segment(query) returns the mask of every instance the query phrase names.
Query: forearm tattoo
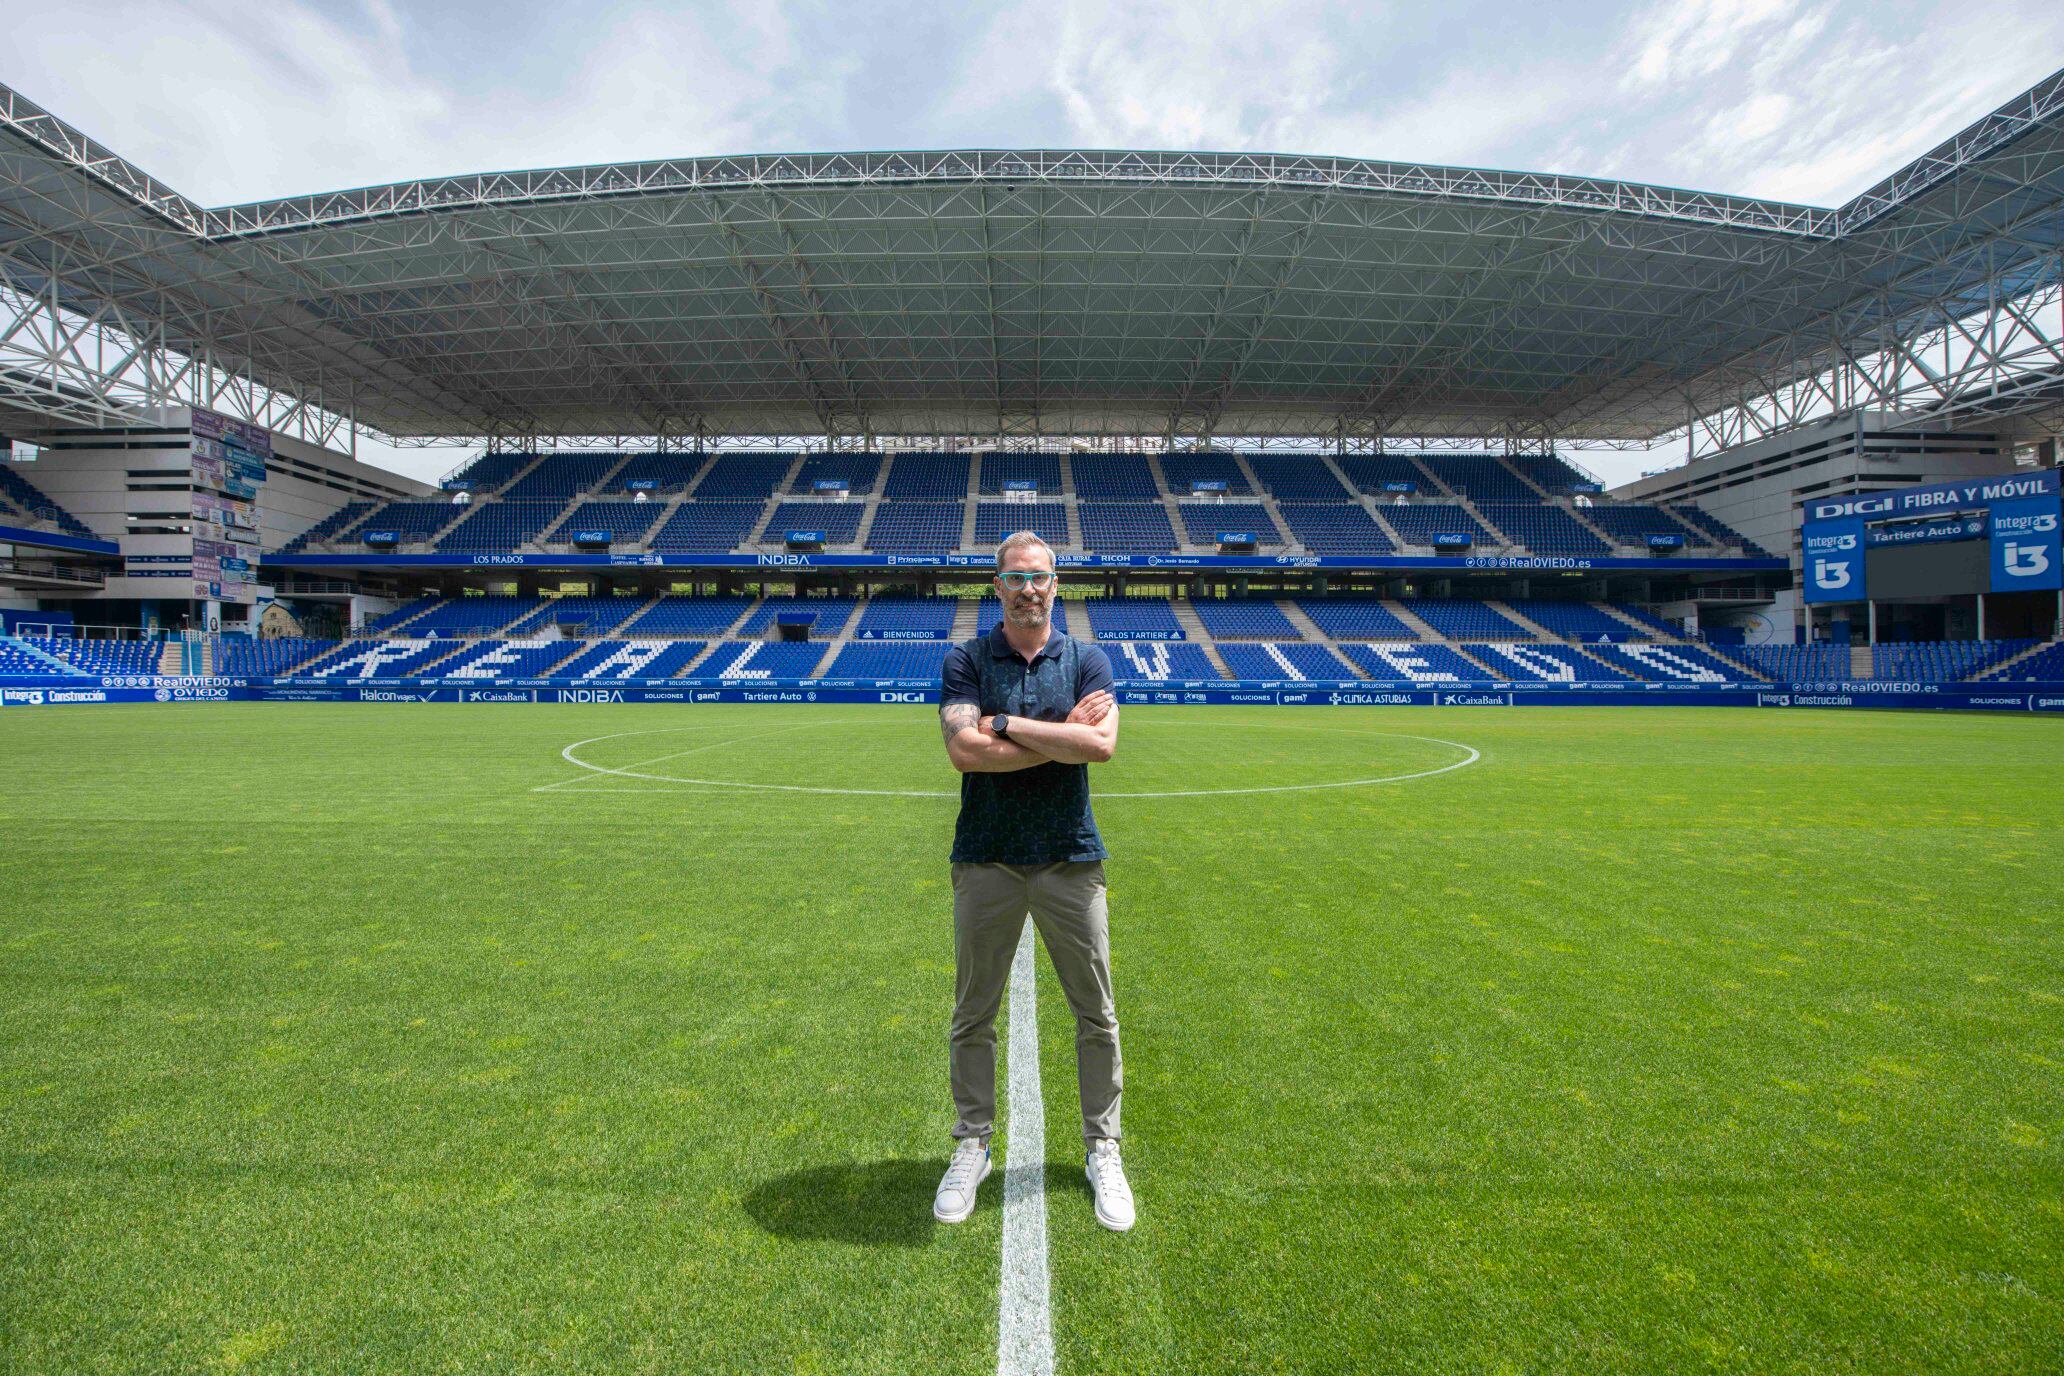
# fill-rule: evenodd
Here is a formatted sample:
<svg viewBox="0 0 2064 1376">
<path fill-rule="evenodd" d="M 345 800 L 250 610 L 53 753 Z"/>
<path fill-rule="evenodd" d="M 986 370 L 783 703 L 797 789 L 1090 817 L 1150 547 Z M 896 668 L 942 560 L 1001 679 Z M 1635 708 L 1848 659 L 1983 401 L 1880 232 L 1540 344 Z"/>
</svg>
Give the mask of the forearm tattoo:
<svg viewBox="0 0 2064 1376">
<path fill-rule="evenodd" d="M 976 726 L 980 717 L 979 709 L 975 704 L 962 702 L 943 705 L 940 710 L 942 737 L 949 742 L 959 732 Z"/>
</svg>

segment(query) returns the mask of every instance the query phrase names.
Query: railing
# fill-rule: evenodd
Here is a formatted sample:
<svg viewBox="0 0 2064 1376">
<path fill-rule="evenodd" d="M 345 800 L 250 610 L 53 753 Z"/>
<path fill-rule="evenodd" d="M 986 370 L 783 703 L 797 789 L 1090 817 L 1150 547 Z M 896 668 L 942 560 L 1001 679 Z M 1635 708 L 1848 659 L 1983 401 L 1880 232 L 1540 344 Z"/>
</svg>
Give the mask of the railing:
<svg viewBox="0 0 2064 1376">
<path fill-rule="evenodd" d="M 70 566 L 9 558 L 0 559 L 0 576 L 12 573 L 24 577 L 31 577 L 48 581 L 61 581 L 88 587 L 105 587 L 105 575 L 99 571 L 78 569 Z"/>
</svg>

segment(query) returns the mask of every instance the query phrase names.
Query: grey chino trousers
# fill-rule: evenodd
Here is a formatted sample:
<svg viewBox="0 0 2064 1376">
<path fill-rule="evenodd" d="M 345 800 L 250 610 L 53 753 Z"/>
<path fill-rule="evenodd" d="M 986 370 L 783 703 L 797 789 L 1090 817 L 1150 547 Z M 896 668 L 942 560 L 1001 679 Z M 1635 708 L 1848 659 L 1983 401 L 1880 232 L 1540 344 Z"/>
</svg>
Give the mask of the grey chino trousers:
<svg viewBox="0 0 2064 1376">
<path fill-rule="evenodd" d="M 1120 1137 L 1122 1062 L 1110 971 L 1106 885 L 1101 860 L 1024 866 L 956 862 L 951 867 L 955 918 L 956 1000 L 950 1034 L 950 1080 L 957 1111 L 956 1138 L 987 1138 L 993 1130 L 996 1106 L 996 1019 L 1028 911 L 1049 955 L 1075 1019 L 1079 1089 L 1085 1142 Z"/>
</svg>

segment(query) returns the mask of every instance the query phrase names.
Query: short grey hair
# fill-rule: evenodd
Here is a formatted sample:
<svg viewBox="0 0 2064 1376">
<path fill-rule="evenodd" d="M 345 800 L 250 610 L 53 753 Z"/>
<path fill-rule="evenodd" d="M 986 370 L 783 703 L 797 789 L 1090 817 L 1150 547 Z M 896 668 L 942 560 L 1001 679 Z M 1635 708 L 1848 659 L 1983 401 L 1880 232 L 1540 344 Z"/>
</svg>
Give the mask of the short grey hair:
<svg viewBox="0 0 2064 1376">
<path fill-rule="evenodd" d="M 1030 546 L 1037 546 L 1048 553 L 1049 568 L 1055 567 L 1057 561 L 1052 548 L 1035 531 L 1021 530 L 1008 535 L 999 545 L 996 552 L 996 567 L 998 574 L 1002 572 L 1005 559 L 1009 552 L 1015 549 Z"/>
</svg>

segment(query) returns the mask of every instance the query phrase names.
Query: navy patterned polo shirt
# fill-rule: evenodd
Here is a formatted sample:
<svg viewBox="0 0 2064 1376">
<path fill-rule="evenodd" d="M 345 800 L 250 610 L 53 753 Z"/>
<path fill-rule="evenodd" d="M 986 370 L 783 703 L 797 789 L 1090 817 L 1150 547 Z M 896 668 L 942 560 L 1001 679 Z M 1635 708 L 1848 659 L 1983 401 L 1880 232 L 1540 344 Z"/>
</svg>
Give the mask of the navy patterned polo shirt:
<svg viewBox="0 0 2064 1376">
<path fill-rule="evenodd" d="M 1087 765 L 1050 762 L 1009 773 L 966 772 L 950 862 L 1028 865 L 1108 858 L 1091 810 Z M 1054 630 L 1030 663 L 1009 644 L 1000 620 L 991 633 L 953 646 L 944 660 L 941 704 L 974 703 L 985 718 L 997 713 L 1054 722 L 1064 721 L 1077 702 L 1093 691 L 1112 689 L 1113 673 L 1107 654 L 1097 646 Z"/>
</svg>

